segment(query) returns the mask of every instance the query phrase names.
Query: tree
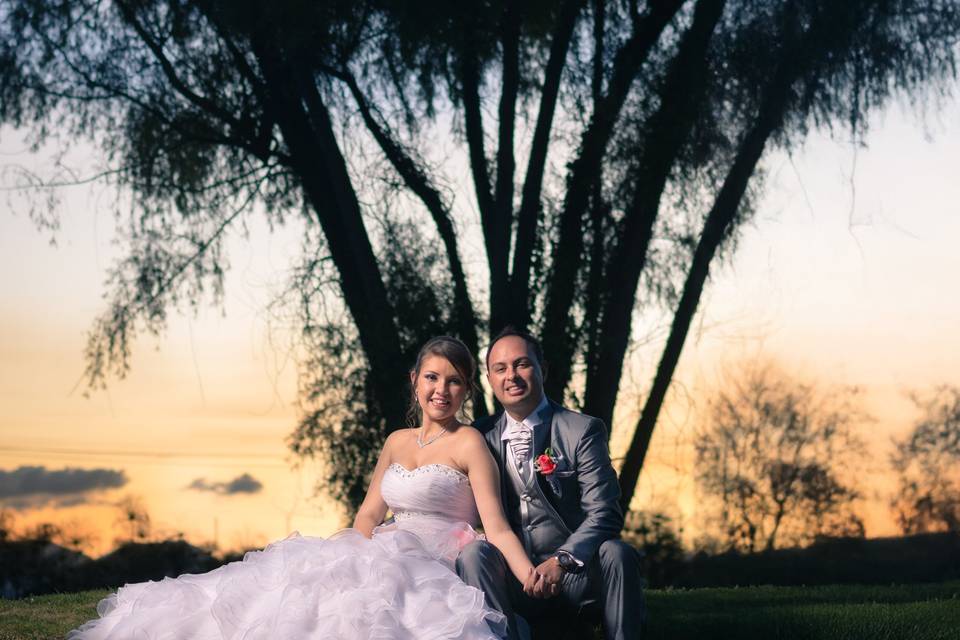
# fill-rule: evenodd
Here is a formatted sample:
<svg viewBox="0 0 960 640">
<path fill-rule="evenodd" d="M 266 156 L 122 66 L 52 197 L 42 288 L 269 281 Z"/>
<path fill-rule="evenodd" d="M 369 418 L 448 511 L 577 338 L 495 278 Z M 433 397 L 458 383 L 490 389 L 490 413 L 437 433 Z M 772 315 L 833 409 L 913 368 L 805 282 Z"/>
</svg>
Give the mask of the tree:
<svg viewBox="0 0 960 640">
<path fill-rule="evenodd" d="M 456 334 L 479 353 L 481 326 L 488 334 L 511 322 L 540 332 L 551 365 L 547 392 L 611 423 L 638 302 L 675 310 L 666 347 L 620 473 L 625 503 L 629 503 L 666 392 L 714 260 L 734 249 L 738 228 L 750 215 L 759 164 L 766 150 L 797 145 L 811 127 L 836 126 L 861 137 L 868 113 L 899 92 L 941 89 L 954 72 L 960 10 L 952 0 L 689 0 L 442 3 L 370 0 L 315 3 L 200 0 L 2 0 L 0 7 L 0 122 L 31 129 L 38 144 L 61 132 L 93 141 L 103 152 L 103 179 L 134 199 L 125 238 L 129 254 L 113 268 L 107 310 L 94 324 L 87 347 L 89 381 L 95 388 L 112 372 L 124 375 L 136 334 L 163 331 L 168 310 L 220 293 L 226 265 L 223 235 L 255 214 L 277 225 L 301 214 L 311 227 L 294 297 L 304 311 L 304 344 L 322 346 L 315 335 L 335 336 L 350 364 L 351 403 L 362 402 L 363 429 L 341 428 L 316 385 L 304 381 L 305 411 L 290 446 L 301 455 L 340 453 L 333 492 L 353 501 L 371 448 L 403 423 L 406 394 L 401 391 L 413 349 L 435 329 Z M 462 256 L 463 227 L 478 220 L 486 261 L 471 270 Z M 434 141 L 450 135 L 470 179 L 458 182 Z M 390 229 L 416 224 L 426 241 L 395 243 Z M 425 314 L 438 322 L 412 326 L 406 311 L 437 302 Z M 422 246 L 430 247 L 435 273 L 425 278 L 418 262 Z"/>
<path fill-rule="evenodd" d="M 851 472 L 863 454 L 863 446 L 853 429 L 859 417 L 853 389 L 819 390 L 812 385 L 798 382 L 768 365 L 745 371 L 712 396 L 702 430 L 696 436 L 696 472 L 698 485 L 704 494 L 716 502 L 718 533 L 729 547 L 751 552 L 807 543 L 822 535 L 863 535 L 863 526 L 851 507 L 860 496 Z"/>
<path fill-rule="evenodd" d="M 88 552 L 95 546 L 99 539 L 98 534 L 84 521 L 77 519 L 73 519 L 60 524 L 60 530 L 59 535 L 56 541 L 63 546 L 75 551 Z"/>
<path fill-rule="evenodd" d="M 116 505 L 119 511 L 115 523 L 125 530 L 127 542 L 145 541 L 150 537 L 151 529 L 151 519 L 142 498 L 132 495 L 125 495 Z"/>
<path fill-rule="evenodd" d="M 5 508 L 0 508 L 0 543 L 6 542 L 14 537 L 14 524 L 15 518 L 12 511 Z"/>
<path fill-rule="evenodd" d="M 939 531 L 960 532 L 960 388 L 943 385 L 927 396 L 914 396 L 914 401 L 921 414 L 910 434 L 902 440 L 895 441 L 896 451 L 891 457 L 892 464 L 899 477 L 899 489 L 892 503 L 899 524 L 905 534 Z"/>
<path fill-rule="evenodd" d="M 46 543 L 51 543 L 58 542 L 62 535 L 62 530 L 60 526 L 56 524 L 48 522 L 43 522 L 27 528 L 23 535 L 23 539 Z"/>
<path fill-rule="evenodd" d="M 670 517 L 661 512 L 630 511 L 625 516 L 622 538 L 641 552 L 641 565 L 643 574 L 649 587 L 660 588 L 674 585 L 684 565 L 685 554 L 681 538 L 684 529 L 676 527 Z"/>
</svg>

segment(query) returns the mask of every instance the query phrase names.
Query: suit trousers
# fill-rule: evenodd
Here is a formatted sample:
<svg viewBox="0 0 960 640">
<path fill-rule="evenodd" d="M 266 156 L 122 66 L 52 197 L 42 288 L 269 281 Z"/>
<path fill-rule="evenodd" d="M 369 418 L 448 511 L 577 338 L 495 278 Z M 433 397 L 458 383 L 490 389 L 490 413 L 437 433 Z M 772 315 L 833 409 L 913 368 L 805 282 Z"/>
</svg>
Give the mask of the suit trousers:
<svg viewBox="0 0 960 640">
<path fill-rule="evenodd" d="M 456 561 L 456 572 L 466 583 L 484 591 L 487 605 L 507 615 L 510 640 L 519 640 L 525 636 L 517 621 L 515 612 L 534 624 L 538 618 L 567 616 L 579 613 L 583 607 L 597 603 L 601 610 L 606 640 L 640 640 L 646 613 L 643 597 L 638 555 L 632 547 L 621 540 L 611 539 L 602 543 L 597 554 L 581 574 L 564 574 L 559 595 L 546 599 L 534 599 L 524 593 L 521 584 L 511 572 L 503 556 L 497 548 L 485 541 L 474 541 L 464 547 Z"/>
</svg>

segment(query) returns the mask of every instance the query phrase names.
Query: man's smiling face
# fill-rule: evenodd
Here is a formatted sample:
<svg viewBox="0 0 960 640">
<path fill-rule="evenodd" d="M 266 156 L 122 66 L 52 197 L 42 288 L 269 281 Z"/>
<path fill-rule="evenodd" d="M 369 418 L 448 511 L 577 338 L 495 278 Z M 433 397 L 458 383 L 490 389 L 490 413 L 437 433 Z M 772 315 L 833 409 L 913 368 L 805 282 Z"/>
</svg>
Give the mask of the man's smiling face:
<svg viewBox="0 0 960 640">
<path fill-rule="evenodd" d="M 508 335 L 498 340 L 490 349 L 487 361 L 487 372 L 488 380 L 495 396 L 509 414 L 516 419 L 522 419 L 529 415 L 539 404 L 543 394 L 543 373 L 541 364 L 537 359 L 528 343 L 520 336 Z"/>
</svg>

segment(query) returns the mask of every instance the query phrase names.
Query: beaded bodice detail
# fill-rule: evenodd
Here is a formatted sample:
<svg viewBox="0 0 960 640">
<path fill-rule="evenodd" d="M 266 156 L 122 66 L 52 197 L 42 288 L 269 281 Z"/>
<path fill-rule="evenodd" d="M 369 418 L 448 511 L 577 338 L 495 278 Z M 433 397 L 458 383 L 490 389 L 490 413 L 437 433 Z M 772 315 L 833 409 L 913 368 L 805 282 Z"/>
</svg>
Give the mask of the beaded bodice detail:
<svg viewBox="0 0 960 640">
<path fill-rule="evenodd" d="M 408 469 L 397 463 L 392 463 L 384 474 L 381 486 L 381 494 L 393 514 L 396 523 L 421 517 L 438 518 L 454 522 L 465 522 L 474 526 L 479 519 L 471 486 L 465 474 L 449 465 L 437 463 L 423 465 L 414 469 Z"/>
</svg>

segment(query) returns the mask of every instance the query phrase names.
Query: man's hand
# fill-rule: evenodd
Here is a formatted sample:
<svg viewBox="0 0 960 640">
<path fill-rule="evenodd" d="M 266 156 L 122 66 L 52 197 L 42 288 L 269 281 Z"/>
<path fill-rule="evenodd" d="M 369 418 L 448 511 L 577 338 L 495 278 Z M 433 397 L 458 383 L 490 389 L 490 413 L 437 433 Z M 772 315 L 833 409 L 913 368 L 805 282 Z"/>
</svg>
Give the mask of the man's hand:
<svg viewBox="0 0 960 640">
<path fill-rule="evenodd" d="M 560 590 L 560 585 L 564 572 L 559 563 L 557 557 L 551 557 L 536 567 L 535 572 L 539 577 L 533 587 L 532 597 L 540 599 L 546 599 L 556 596 Z"/>
<path fill-rule="evenodd" d="M 537 572 L 535 568 L 531 567 L 525 580 L 523 586 L 523 590 L 526 595 L 530 597 L 538 597 L 534 595 L 535 586 L 541 577 Z"/>
</svg>

